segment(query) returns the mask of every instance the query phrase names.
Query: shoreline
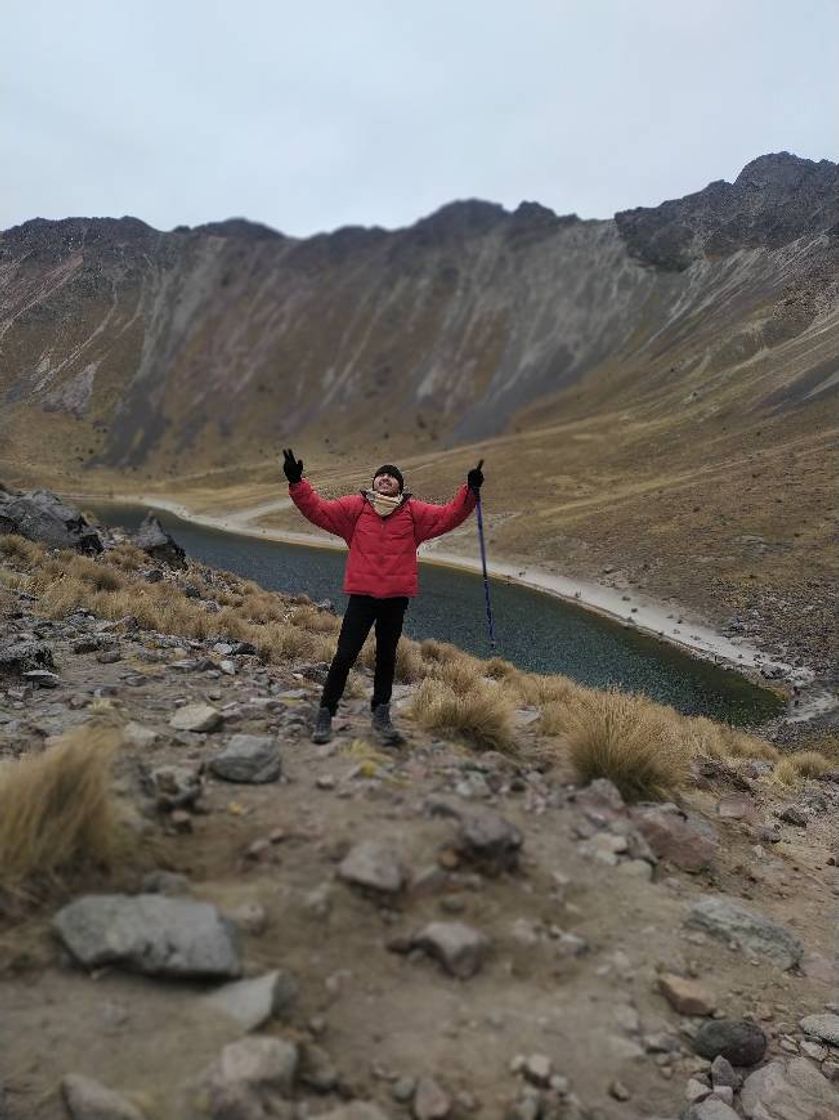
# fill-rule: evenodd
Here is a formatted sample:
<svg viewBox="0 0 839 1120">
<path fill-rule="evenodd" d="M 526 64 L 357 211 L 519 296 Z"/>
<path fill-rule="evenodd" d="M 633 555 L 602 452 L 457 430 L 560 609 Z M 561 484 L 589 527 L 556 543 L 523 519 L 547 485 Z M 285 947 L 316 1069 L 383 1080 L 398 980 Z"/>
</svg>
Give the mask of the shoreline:
<svg viewBox="0 0 839 1120">
<path fill-rule="evenodd" d="M 676 607 L 658 602 L 648 595 L 624 592 L 591 581 L 558 575 L 537 567 L 496 560 L 486 564 L 490 577 L 543 593 L 637 631 L 698 658 L 738 671 L 752 683 L 771 691 L 774 686 L 805 686 L 813 681 L 814 675 L 809 668 L 796 668 L 768 657 L 756 646 L 746 641 L 729 638 Z M 276 541 L 280 543 L 345 551 L 345 542 L 308 532 L 265 528 L 249 524 L 250 511 L 221 515 L 199 514 L 178 501 L 154 495 L 125 494 L 95 499 L 99 505 L 130 505 L 171 513 L 186 522 L 237 536 Z M 420 546 L 419 562 L 460 569 L 482 575 L 481 561 L 432 546 Z M 816 715 L 825 709 L 827 695 L 817 703 L 814 696 L 808 715 Z M 763 674 L 764 669 L 783 674 L 768 679 Z M 800 719 L 804 713 L 803 707 L 795 716 Z"/>
</svg>

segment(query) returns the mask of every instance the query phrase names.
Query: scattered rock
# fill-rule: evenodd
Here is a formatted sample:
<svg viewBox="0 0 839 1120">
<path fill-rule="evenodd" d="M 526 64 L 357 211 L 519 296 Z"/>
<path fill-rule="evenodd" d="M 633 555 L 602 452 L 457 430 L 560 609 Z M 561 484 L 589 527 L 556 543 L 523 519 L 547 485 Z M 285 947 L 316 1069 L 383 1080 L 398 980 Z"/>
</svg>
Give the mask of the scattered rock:
<svg viewBox="0 0 839 1120">
<path fill-rule="evenodd" d="M 329 1093 L 337 1088 L 339 1081 L 339 1074 L 329 1054 L 320 1046 L 309 1043 L 302 1048 L 299 1078 L 302 1083 L 319 1093 Z"/>
<path fill-rule="evenodd" d="M 257 901 L 249 901 L 241 904 L 230 911 L 226 914 L 236 927 L 246 933 L 258 936 L 265 932 L 268 926 L 269 919 L 264 907 Z"/>
<path fill-rule="evenodd" d="M 115 895 L 85 896 L 63 907 L 53 918 L 53 927 L 75 958 L 87 968 L 113 964 L 150 975 L 178 977 L 238 977 L 242 971 L 234 926 L 221 918 L 215 907 L 207 903 L 152 894 L 133 896 Z"/>
<path fill-rule="evenodd" d="M 66 504 L 53 493 L 47 490 L 36 490 L 27 492 L 0 490 L 0 533 L 14 533 L 52 548 L 69 549 L 91 554 L 103 551 L 102 539 L 79 511 Z"/>
<path fill-rule="evenodd" d="M 682 1015 L 697 1016 L 704 1016 L 709 1015 L 714 1011 L 716 1004 L 714 998 L 707 990 L 694 980 L 688 979 L 672 974 L 662 974 L 658 980 L 658 987 L 675 1011 Z"/>
<path fill-rule="evenodd" d="M 283 970 L 275 970 L 257 978 L 238 981 L 222 986 L 204 999 L 204 1003 L 210 1008 L 233 1019 L 246 1031 L 255 1030 L 273 1017 L 281 1018 L 289 1013 L 295 1002 L 298 992 L 297 982 L 291 974 Z"/>
<path fill-rule="evenodd" d="M 23 672 L 21 675 L 24 680 L 38 688 L 47 689 L 53 689 L 58 687 L 61 683 L 60 678 L 57 674 L 48 670 L 37 669 Z"/>
<path fill-rule="evenodd" d="M 412 938 L 413 946 L 422 950 L 439 962 L 448 973 L 461 979 L 468 979 L 480 970 L 490 945 L 488 938 L 481 932 L 461 922 L 431 922 Z"/>
<path fill-rule="evenodd" d="M 632 820 L 658 858 L 666 860 L 685 871 L 693 873 L 707 869 L 713 865 L 718 845 L 717 836 L 712 826 L 702 818 L 682 811 L 672 804 L 636 806 L 629 811 Z"/>
<path fill-rule="evenodd" d="M 747 1067 L 756 1065 L 764 1056 L 767 1046 L 767 1037 L 758 1025 L 748 1020 L 721 1019 L 702 1023 L 693 1040 L 693 1046 L 696 1053 L 705 1059 L 712 1060 L 720 1056 L 726 1059 L 732 1066 Z"/>
<path fill-rule="evenodd" d="M 61 1080 L 61 1090 L 72 1120 L 145 1120 L 143 1113 L 121 1095 L 90 1078 L 79 1074 L 69 1074 Z"/>
<path fill-rule="evenodd" d="M 754 820 L 757 815 L 757 807 L 752 797 L 743 793 L 734 793 L 723 796 L 717 804 L 717 813 L 722 819 L 737 820 Z"/>
<path fill-rule="evenodd" d="M 451 1099 L 435 1079 L 429 1076 L 423 1076 L 418 1079 L 413 1099 L 413 1114 L 416 1120 L 442 1120 L 449 1115 L 452 1105 Z"/>
<path fill-rule="evenodd" d="M 171 811 L 195 806 L 203 791 L 203 784 L 197 771 L 183 766 L 169 765 L 154 768 L 148 774 L 144 784 L 151 796 L 155 798 L 156 807 L 164 811 Z"/>
<path fill-rule="evenodd" d="M 720 896 L 705 896 L 693 905 L 686 920 L 686 924 L 736 945 L 744 950 L 767 958 L 784 970 L 791 968 L 799 963 L 803 954 L 803 947 L 796 937 L 787 929 L 737 901 Z"/>
<path fill-rule="evenodd" d="M 735 1090 L 739 1089 L 743 1079 L 736 1072 L 728 1059 L 719 1054 L 712 1060 L 711 1071 L 711 1080 L 714 1087 L 729 1087 Z"/>
<path fill-rule="evenodd" d="M 142 893 L 157 893 L 169 896 L 180 896 L 190 893 L 190 880 L 186 875 L 161 869 L 150 872 L 143 877 L 142 884 Z"/>
<path fill-rule="evenodd" d="M 277 738 L 269 735 L 235 734 L 228 741 L 221 752 L 209 762 L 209 767 L 213 774 L 226 781 L 243 783 L 262 784 L 275 781 L 280 777 L 282 768 L 281 758 Z"/>
<path fill-rule="evenodd" d="M 806 812 L 798 806 L 793 804 L 788 804 L 777 811 L 777 817 L 782 821 L 800 827 L 806 827 L 808 823 L 809 818 Z"/>
<path fill-rule="evenodd" d="M 609 1094 L 617 1101 L 625 1102 L 631 1100 L 631 1094 L 628 1088 L 620 1081 L 616 1079 L 609 1084 Z"/>
<path fill-rule="evenodd" d="M 391 1094 L 396 1101 L 400 1103 L 407 1103 L 411 1101 L 416 1089 L 416 1079 L 409 1077 L 401 1077 L 392 1083 L 391 1090 Z"/>
<path fill-rule="evenodd" d="M 357 1100 L 348 1104 L 340 1106 L 325 1113 L 320 1113 L 317 1120 L 390 1120 L 387 1116 L 374 1102 Z"/>
<path fill-rule="evenodd" d="M 617 835 L 607 832 L 598 832 L 590 839 L 578 845 L 580 854 L 611 866 L 615 866 L 620 862 L 619 857 L 624 854 L 628 853 L 628 839 L 622 835 Z"/>
<path fill-rule="evenodd" d="M 343 860 L 338 869 L 339 878 L 358 886 L 387 894 L 395 894 L 401 890 L 405 882 L 405 872 L 397 855 L 391 847 L 374 840 L 366 840 L 355 845 Z"/>
<path fill-rule="evenodd" d="M 839 1015 L 831 1013 L 809 1015 L 800 1020 L 800 1026 L 805 1034 L 818 1038 L 834 1046 L 839 1048 Z"/>
<path fill-rule="evenodd" d="M 213 706 L 204 703 L 186 704 L 171 717 L 169 725 L 176 730 L 195 732 L 211 732 L 219 728 L 223 722 L 223 714 Z"/>
<path fill-rule="evenodd" d="M 154 746 L 160 738 L 158 732 L 135 721 L 129 721 L 122 729 L 121 733 L 123 742 L 126 746 L 140 750 L 147 750 Z"/>
<path fill-rule="evenodd" d="M 299 1061 L 298 1047 L 294 1043 L 273 1037 L 253 1036 L 225 1045 L 218 1060 L 205 1076 L 210 1098 L 210 1114 L 214 1120 L 224 1120 L 228 1117 L 258 1120 L 276 1115 L 275 1105 L 291 1092 Z"/>
<path fill-rule="evenodd" d="M 165 530 L 157 517 L 149 511 L 133 537 L 133 543 L 157 561 L 178 568 L 186 568 L 186 555 L 184 549 L 179 546 L 171 535 Z"/>
<path fill-rule="evenodd" d="M 527 1081 L 538 1087 L 545 1087 L 549 1085 L 553 1069 L 551 1059 L 545 1054 L 532 1054 L 522 1060 L 521 1071 Z"/>
<path fill-rule="evenodd" d="M 482 870 L 494 874 L 515 869 L 518 863 L 519 853 L 523 843 L 523 837 L 519 829 L 500 814 L 489 808 L 482 808 L 476 811 L 471 810 L 462 814 L 456 848 L 463 857 L 480 866 Z"/>
<path fill-rule="evenodd" d="M 42 642 L 26 640 L 12 640 L 0 642 L 0 676 L 21 676 L 27 672 L 35 670 L 50 670 L 54 668 L 54 661 L 50 647 Z"/>
<path fill-rule="evenodd" d="M 728 1104 L 718 1098 L 710 1097 L 700 1103 L 692 1104 L 684 1115 L 684 1120 L 740 1120 L 739 1114 Z"/>
<path fill-rule="evenodd" d="M 839 1092 L 807 1059 L 798 1057 L 787 1060 L 776 1060 L 747 1076 L 741 1092 L 740 1105 L 747 1120 L 833 1120 L 839 1108 Z"/>
</svg>

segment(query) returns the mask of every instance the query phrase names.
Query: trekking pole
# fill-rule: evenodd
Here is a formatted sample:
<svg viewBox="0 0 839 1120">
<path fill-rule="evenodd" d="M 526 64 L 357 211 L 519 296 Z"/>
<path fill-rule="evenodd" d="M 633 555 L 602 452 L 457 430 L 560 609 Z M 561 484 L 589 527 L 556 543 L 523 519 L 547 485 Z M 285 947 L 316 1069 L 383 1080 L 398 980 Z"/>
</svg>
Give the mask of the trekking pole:
<svg viewBox="0 0 839 1120">
<path fill-rule="evenodd" d="M 482 509 L 480 493 L 478 491 L 476 509 L 478 530 L 480 546 L 488 628 L 491 652 L 494 656 L 496 652 L 496 641 L 495 637 L 487 568 L 483 526 Z"/>
</svg>

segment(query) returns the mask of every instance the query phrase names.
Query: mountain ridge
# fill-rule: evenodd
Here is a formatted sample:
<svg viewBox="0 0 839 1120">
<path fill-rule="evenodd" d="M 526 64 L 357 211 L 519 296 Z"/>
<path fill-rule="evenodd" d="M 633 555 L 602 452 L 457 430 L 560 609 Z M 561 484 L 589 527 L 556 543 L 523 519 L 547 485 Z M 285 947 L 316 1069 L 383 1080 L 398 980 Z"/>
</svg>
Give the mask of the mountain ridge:
<svg viewBox="0 0 839 1120">
<path fill-rule="evenodd" d="M 277 493 L 276 449 L 289 443 L 306 448 L 306 462 L 334 484 L 372 458 L 423 463 L 432 498 L 448 489 L 441 452 L 468 445 L 492 463 L 491 517 L 496 553 L 591 576 L 617 558 L 626 572 L 657 571 L 651 590 L 727 615 L 756 592 L 752 538 L 769 542 L 760 558 L 761 608 L 779 594 L 789 606 L 783 622 L 805 641 L 809 623 L 800 613 L 817 596 L 826 603 L 831 582 L 827 453 L 834 428 L 839 362 L 839 166 L 780 153 L 750 162 L 732 184 L 714 183 L 690 196 L 597 221 L 558 215 L 534 202 L 511 211 L 479 200 L 451 203 L 402 231 L 351 227 L 301 240 L 233 219 L 187 231 L 159 232 L 136 219 L 33 221 L 0 235 L 0 472 L 10 481 L 43 483 L 78 492 L 125 490 L 127 478 L 181 498 L 201 477 L 218 510 L 241 504 L 244 480 L 255 503 Z M 699 520 L 704 540 L 715 541 L 704 570 L 695 561 Z M 523 517 L 522 463 L 528 492 Z M 802 587 L 805 571 L 820 589 Z M 754 484 L 741 476 L 751 460 Z"/>
</svg>

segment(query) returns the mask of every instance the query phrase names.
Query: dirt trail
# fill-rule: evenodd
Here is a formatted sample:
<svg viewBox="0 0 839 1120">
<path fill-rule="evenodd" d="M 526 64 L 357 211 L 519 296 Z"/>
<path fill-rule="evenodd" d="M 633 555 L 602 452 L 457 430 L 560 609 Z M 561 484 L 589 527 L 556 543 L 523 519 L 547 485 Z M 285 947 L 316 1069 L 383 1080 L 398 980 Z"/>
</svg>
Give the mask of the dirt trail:
<svg viewBox="0 0 839 1120">
<path fill-rule="evenodd" d="M 142 805 L 156 850 L 155 866 L 187 875 L 189 896 L 212 901 L 241 925 L 247 976 L 280 967 L 296 975 L 301 992 L 290 1018 L 265 1025 L 260 1033 L 322 1046 L 338 1071 L 339 1093 L 299 1092 L 314 1114 L 349 1096 L 376 1101 L 393 1118 L 409 1114 L 393 1097 L 396 1079 L 433 1076 L 451 1098 L 451 1116 L 502 1117 L 523 1094 L 522 1076 L 510 1070 L 516 1055 L 544 1054 L 580 1101 L 579 1111 L 558 1111 L 555 1116 L 613 1120 L 675 1118 L 684 1103 L 686 1080 L 709 1065 L 691 1053 L 690 1034 L 702 1020 L 677 1015 L 657 989 L 659 971 L 698 977 L 722 1015 L 754 1017 L 769 1035 L 769 1056 L 801 1051 L 800 1019 L 835 998 L 835 849 L 839 785 L 820 781 L 795 794 L 782 792 L 752 762 L 711 766 L 685 798 L 684 807 L 712 828 L 719 846 L 707 869 L 687 874 L 673 858 L 645 860 L 620 847 L 628 819 L 584 807 L 557 741 L 551 766 L 526 761 L 552 746 L 534 733 L 531 712 L 521 710 L 516 758 L 487 753 L 417 730 L 407 715 L 410 686 L 397 688 L 396 718 L 409 735 L 405 748 L 384 754 L 370 739 L 366 698 L 347 701 L 334 743 L 315 749 L 305 727 L 320 688 L 304 666 L 268 669 L 249 656 L 237 657 L 235 675 L 219 672 L 211 643 L 165 642 L 149 632 L 104 628 L 91 619 L 48 626 L 60 668 L 61 686 L 50 691 L 0 693 L 0 751 L 39 750 L 45 736 L 85 719 L 98 690 L 118 712 L 159 734 L 152 747 L 123 746 L 118 762 L 119 785 L 130 802 Z M 55 1092 L 59 1077 L 84 1072 L 141 1102 L 149 1120 L 186 1120 L 182 1087 L 240 1033 L 201 1002 L 211 985 L 142 978 L 109 967 L 90 974 L 72 967 L 47 929 L 56 901 L 21 920 L 6 916 L 0 928 L 0 1078 L 13 1120 L 57 1120 L 65 1115 Z M 780 922 L 806 944 L 802 968 L 784 971 L 770 961 L 689 929 L 684 922 L 693 901 L 720 892 Z M 457 822 L 428 812 L 442 795 L 462 813 L 500 812 L 524 837 L 519 868 L 493 877 L 456 851 Z M 433 920 L 466 922 L 491 939 L 484 967 L 469 980 L 454 979 L 421 952 L 394 953 L 388 945 Z M 276 735 L 282 757 L 283 781 L 260 786 L 223 782 L 203 769 L 232 731 Z M 411 886 L 395 895 L 360 893 L 335 875 L 354 843 L 374 838 L 403 860 Z M 183 833 L 147 799 L 141 775 L 165 763 L 203 771 L 204 795 Z M 223 728 L 211 733 L 175 732 L 168 721 L 182 701 L 206 701 L 225 713 Z M 110 665 L 70 650 L 71 641 L 90 631 L 110 634 L 122 659 Z M 802 807 L 807 827 L 780 822 L 775 814 L 791 799 Z M 137 890 L 148 866 L 118 877 L 117 887 Z M 171 659 L 185 653 L 212 666 L 183 671 Z M 744 800 L 742 819 L 720 816 L 734 794 Z"/>
</svg>

